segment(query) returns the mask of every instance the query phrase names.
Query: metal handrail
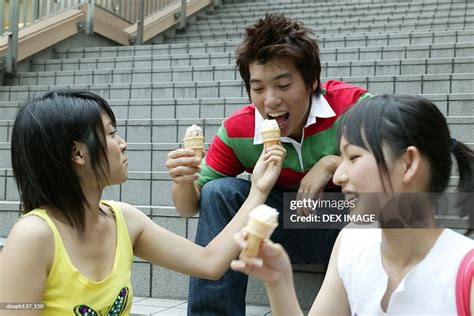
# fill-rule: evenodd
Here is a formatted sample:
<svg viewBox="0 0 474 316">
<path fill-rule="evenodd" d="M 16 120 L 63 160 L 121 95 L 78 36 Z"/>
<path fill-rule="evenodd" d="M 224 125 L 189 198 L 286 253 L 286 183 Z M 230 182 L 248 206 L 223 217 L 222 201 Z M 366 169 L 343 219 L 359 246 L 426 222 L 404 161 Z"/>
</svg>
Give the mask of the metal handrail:
<svg viewBox="0 0 474 316">
<path fill-rule="evenodd" d="M 19 30 L 25 28 L 45 19 L 70 9 L 75 9 L 86 3 L 84 0 L 11 0 L 0 0 L 2 10 L 1 15 L 0 36 L 7 37 L 8 41 L 7 53 L 4 61 L 7 73 L 16 73 L 17 69 L 18 53 L 18 44 Z M 87 21 L 92 21 L 93 10 L 89 9 Z M 87 0 L 89 3 L 89 8 L 93 8 L 93 4 L 95 0 Z M 7 8 L 6 4 L 8 4 L 8 22 L 6 19 Z M 89 29 L 92 30 L 92 24 Z M 8 26 L 7 30 L 4 26 Z"/>
<path fill-rule="evenodd" d="M 76 9 L 83 5 L 87 6 L 85 12 L 85 28 L 83 22 L 80 23 L 85 30 L 85 34 L 93 34 L 94 9 L 96 5 L 132 24 L 136 24 L 136 35 L 130 41 L 137 45 L 143 44 L 144 36 L 145 19 L 149 16 L 167 8 L 172 5 L 176 6 L 174 10 L 180 7 L 179 11 L 175 13 L 175 17 L 179 19 L 178 29 L 186 27 L 186 9 L 188 4 L 193 2 L 193 0 L 139 0 L 135 1 L 125 0 L 0 0 L 0 6 L 2 9 L 2 13 L 0 17 L 0 37 L 8 37 L 8 43 L 6 57 L 0 60 L 5 65 L 8 73 L 16 73 L 18 57 L 18 50 L 19 30 L 58 14 L 70 9 Z M 213 0 L 216 6 L 220 5 L 220 0 Z M 4 27 L 5 23 L 9 26 L 6 32 Z M 6 15 L 7 5 L 9 14 L 8 19 Z"/>
<path fill-rule="evenodd" d="M 95 0 L 96 5 L 108 11 L 113 13 L 129 23 L 134 24 L 138 22 L 141 18 L 142 10 L 143 12 L 143 17 L 149 16 L 169 6 L 180 2 L 180 0 L 141 0 L 137 1 L 123 0 Z"/>
<path fill-rule="evenodd" d="M 29 26 L 47 18 L 58 14 L 67 10 L 77 8 L 87 2 L 87 0 L 0 0 L 1 13 L 0 20 L 0 36 L 6 36 L 5 32 L 10 32 L 13 25 L 17 25 L 19 29 L 21 29 Z M 15 17 L 17 23 L 11 23 L 11 18 L 9 13 L 7 12 L 13 8 L 19 12 Z"/>
</svg>

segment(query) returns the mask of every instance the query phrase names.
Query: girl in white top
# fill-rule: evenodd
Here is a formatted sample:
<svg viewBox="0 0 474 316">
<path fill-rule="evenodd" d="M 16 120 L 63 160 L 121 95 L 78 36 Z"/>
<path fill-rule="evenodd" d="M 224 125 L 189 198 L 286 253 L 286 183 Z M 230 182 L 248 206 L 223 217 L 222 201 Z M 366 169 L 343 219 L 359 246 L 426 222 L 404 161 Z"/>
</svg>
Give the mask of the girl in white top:
<svg viewBox="0 0 474 316">
<path fill-rule="evenodd" d="M 451 154 L 456 158 L 460 177 L 457 191 L 473 193 L 474 189 L 474 154 L 466 145 L 451 138 L 445 118 L 433 103 L 420 97 L 382 95 L 368 100 L 351 108 L 341 120 L 339 138 L 341 162 L 334 175 L 333 181 L 340 186 L 347 199 L 355 203 L 350 214 L 377 214 L 381 228 L 343 229 L 334 246 L 325 279 L 309 313 L 315 315 L 457 315 L 455 289 L 456 274 L 462 259 L 467 252 L 474 248 L 474 241 L 451 230 L 438 228 L 433 213 L 433 200 L 428 200 L 428 207 L 420 207 L 419 201 L 425 198 L 427 192 L 443 192 L 448 184 L 452 165 Z M 291 264 L 285 251 L 280 245 L 265 240 L 260 250 L 259 259 L 242 257 L 230 264 L 234 270 L 253 275 L 264 281 L 270 301 L 273 315 L 302 315 L 293 286 Z M 399 217 L 388 221 L 386 210 L 389 198 L 394 198 L 397 203 L 414 201 L 406 197 L 408 192 L 416 193 L 417 203 L 397 208 Z M 473 194 L 465 194 L 458 204 L 462 216 L 470 216 L 470 228 L 474 227 L 472 214 Z M 236 243 L 245 248 L 247 232 L 243 231 L 235 236 Z M 474 288 L 471 292 L 471 314 L 474 307 Z"/>
</svg>

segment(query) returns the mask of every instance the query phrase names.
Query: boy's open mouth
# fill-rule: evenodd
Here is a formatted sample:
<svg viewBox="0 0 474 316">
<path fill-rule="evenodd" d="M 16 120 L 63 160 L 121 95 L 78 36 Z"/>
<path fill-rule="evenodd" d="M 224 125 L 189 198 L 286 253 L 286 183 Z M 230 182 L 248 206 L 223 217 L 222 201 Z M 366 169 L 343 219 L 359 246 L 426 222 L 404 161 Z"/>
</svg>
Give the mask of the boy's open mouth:
<svg viewBox="0 0 474 316">
<path fill-rule="evenodd" d="M 271 119 L 275 119 L 276 120 L 278 124 L 280 129 L 283 129 L 287 127 L 288 125 L 289 112 L 276 112 L 272 113 L 268 113 L 268 117 Z"/>
</svg>

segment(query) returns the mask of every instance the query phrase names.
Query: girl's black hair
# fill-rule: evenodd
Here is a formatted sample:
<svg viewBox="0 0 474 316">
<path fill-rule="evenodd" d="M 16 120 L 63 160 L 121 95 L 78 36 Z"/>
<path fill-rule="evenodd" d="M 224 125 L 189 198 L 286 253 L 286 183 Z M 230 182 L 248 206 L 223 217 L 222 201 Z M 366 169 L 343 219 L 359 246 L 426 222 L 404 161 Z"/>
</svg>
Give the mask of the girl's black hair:
<svg viewBox="0 0 474 316">
<path fill-rule="evenodd" d="M 474 202 L 474 152 L 462 142 L 452 140 L 445 117 L 431 101 L 419 96 L 399 95 L 380 95 L 363 101 L 349 109 L 344 115 L 339 126 L 338 144 L 342 136 L 350 143 L 372 152 L 379 167 L 380 173 L 388 176 L 387 161 L 381 146 L 385 143 L 396 158 L 410 146 L 415 146 L 428 161 L 430 168 L 429 192 L 437 193 L 445 191 L 450 180 L 452 163 L 451 154 L 455 156 L 460 175 L 457 191 L 470 194 L 462 194 L 458 204 L 461 217 L 469 216 L 469 226 L 471 230 L 474 226 L 473 206 Z"/>
<path fill-rule="evenodd" d="M 47 91 L 43 96 L 34 98 L 24 103 L 18 113 L 13 126 L 11 145 L 12 166 L 21 200 L 23 213 L 27 213 L 43 205 L 51 205 L 57 208 L 72 227 L 77 228 L 82 235 L 85 228 L 85 209 L 87 202 L 81 187 L 80 179 L 74 171 L 72 157 L 74 141 L 81 142 L 86 145 L 90 153 L 91 164 L 97 179 L 106 177 L 109 164 L 106 154 L 107 149 L 104 129 L 100 115 L 104 112 L 110 117 L 114 128 L 116 123 L 114 114 L 105 100 L 101 97 L 87 91 L 63 90 Z"/>
</svg>

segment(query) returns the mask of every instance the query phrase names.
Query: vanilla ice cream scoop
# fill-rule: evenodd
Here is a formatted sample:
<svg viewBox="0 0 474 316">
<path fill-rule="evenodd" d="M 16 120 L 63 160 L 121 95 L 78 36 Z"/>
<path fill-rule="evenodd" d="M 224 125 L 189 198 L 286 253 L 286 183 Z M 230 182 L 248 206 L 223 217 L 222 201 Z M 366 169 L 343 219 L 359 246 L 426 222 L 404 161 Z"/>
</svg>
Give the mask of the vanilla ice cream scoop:
<svg viewBox="0 0 474 316">
<path fill-rule="evenodd" d="M 269 119 L 265 119 L 263 122 L 262 126 L 262 130 L 279 129 L 279 127 L 277 121 L 273 119 L 267 120 Z"/>
<path fill-rule="evenodd" d="M 252 210 L 249 214 L 249 218 L 252 218 L 265 223 L 272 224 L 277 224 L 278 222 L 278 216 L 279 212 L 275 209 L 264 204 L 259 206 Z"/>
<path fill-rule="evenodd" d="M 281 132 L 279 128 L 278 124 L 276 120 L 268 120 L 266 119 L 263 121 L 261 133 L 263 142 L 267 148 L 280 143 L 280 140 Z"/>
<path fill-rule="evenodd" d="M 200 158 L 202 158 L 203 154 L 204 146 L 204 139 L 202 131 L 202 129 L 197 125 L 194 124 L 187 128 L 184 139 L 183 138 L 184 146 L 187 149 L 193 149 L 195 153 L 195 157 Z"/>
<path fill-rule="evenodd" d="M 186 129 L 185 138 L 188 137 L 201 136 L 203 135 L 202 130 L 198 125 L 194 124 L 193 124 Z"/>
<path fill-rule="evenodd" d="M 262 242 L 271 235 L 274 230 L 278 225 L 278 214 L 279 214 L 277 210 L 266 205 L 261 205 L 251 211 L 249 215 L 249 219 L 247 224 L 246 229 L 248 233 L 247 242 L 247 247 L 243 249 L 242 254 L 248 257 L 255 257 L 258 253 Z"/>
</svg>

